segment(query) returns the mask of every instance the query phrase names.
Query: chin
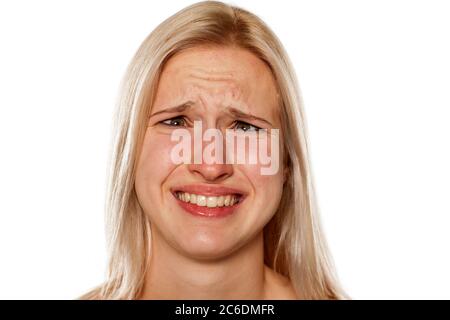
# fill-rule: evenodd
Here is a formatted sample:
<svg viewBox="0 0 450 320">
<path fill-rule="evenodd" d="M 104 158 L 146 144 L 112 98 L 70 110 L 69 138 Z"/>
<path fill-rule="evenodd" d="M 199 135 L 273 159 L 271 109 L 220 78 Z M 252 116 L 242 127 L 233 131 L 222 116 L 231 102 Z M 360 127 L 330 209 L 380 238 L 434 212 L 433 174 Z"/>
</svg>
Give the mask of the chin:
<svg viewBox="0 0 450 320">
<path fill-rule="evenodd" d="M 200 234 L 195 235 L 190 235 L 190 237 L 186 237 L 181 243 L 180 246 L 182 250 L 188 256 L 192 258 L 200 259 L 204 260 L 211 259 L 218 259 L 224 257 L 228 255 L 233 251 L 234 247 L 232 243 L 228 240 L 224 239 L 218 235 Z"/>
</svg>

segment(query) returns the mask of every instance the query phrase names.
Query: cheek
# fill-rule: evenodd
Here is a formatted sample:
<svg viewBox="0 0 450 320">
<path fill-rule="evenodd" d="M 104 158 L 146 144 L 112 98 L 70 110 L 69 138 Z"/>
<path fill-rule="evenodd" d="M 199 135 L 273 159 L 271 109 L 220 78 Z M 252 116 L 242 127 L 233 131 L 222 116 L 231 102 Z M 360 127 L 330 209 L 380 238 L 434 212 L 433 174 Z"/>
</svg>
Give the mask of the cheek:
<svg viewBox="0 0 450 320">
<path fill-rule="evenodd" d="M 257 165 L 252 166 L 246 166 L 243 169 L 247 177 L 255 189 L 255 193 L 265 194 L 269 194 L 275 192 L 277 195 L 281 190 L 282 185 L 283 181 L 282 175 L 280 169 L 275 175 L 261 175 L 261 166 Z"/>
<path fill-rule="evenodd" d="M 256 212 L 254 214 L 264 216 L 265 220 L 272 217 L 278 207 L 282 195 L 283 187 L 283 177 L 280 169 L 275 175 L 261 175 L 261 166 L 257 165 L 244 165 L 241 169 L 254 190 L 254 197 L 252 200 L 252 206 Z"/>
<path fill-rule="evenodd" d="M 247 164 L 242 166 L 241 169 L 255 190 L 257 198 L 265 197 L 267 202 L 277 202 L 277 198 L 281 197 L 281 195 L 283 184 L 283 165 L 281 161 L 281 157 L 278 137 L 271 137 L 258 140 L 257 146 L 247 148 L 246 152 L 259 161 L 255 164 Z"/>
<path fill-rule="evenodd" d="M 149 128 L 146 133 L 142 147 L 142 151 L 140 156 L 136 173 L 136 191 L 141 195 L 146 197 L 141 197 L 144 202 L 146 202 L 146 198 L 154 197 L 156 195 L 161 196 L 160 192 L 157 191 L 166 177 L 168 176 L 175 166 L 171 160 L 170 155 L 173 145 L 169 135 L 160 134 L 151 132 Z"/>
</svg>

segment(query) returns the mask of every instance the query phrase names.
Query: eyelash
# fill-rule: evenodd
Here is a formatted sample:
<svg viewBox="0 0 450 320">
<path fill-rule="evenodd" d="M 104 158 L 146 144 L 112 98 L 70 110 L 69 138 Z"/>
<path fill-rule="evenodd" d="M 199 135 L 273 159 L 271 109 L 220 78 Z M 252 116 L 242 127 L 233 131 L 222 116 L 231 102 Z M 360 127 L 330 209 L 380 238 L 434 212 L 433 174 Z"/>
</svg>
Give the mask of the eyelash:
<svg viewBox="0 0 450 320">
<path fill-rule="evenodd" d="M 175 117 L 161 121 L 160 123 L 161 123 L 168 126 L 177 126 L 179 125 L 174 125 L 166 123 L 166 122 L 175 120 L 179 120 L 180 119 L 186 122 L 186 119 L 182 116 L 178 116 L 176 117 Z"/>
<path fill-rule="evenodd" d="M 175 125 L 167 123 L 172 121 L 179 120 L 186 122 L 186 120 L 184 116 L 179 116 L 175 117 L 161 121 L 160 123 L 171 127 L 177 127 L 180 125 Z M 251 131 L 258 131 L 262 129 L 262 128 L 259 127 L 251 124 L 244 121 L 238 120 L 237 120 L 233 122 L 234 126 L 232 127 L 235 129 L 237 125 L 241 125 L 253 127 L 255 129 Z M 245 130 L 243 131 L 247 132 L 250 130 Z"/>
</svg>

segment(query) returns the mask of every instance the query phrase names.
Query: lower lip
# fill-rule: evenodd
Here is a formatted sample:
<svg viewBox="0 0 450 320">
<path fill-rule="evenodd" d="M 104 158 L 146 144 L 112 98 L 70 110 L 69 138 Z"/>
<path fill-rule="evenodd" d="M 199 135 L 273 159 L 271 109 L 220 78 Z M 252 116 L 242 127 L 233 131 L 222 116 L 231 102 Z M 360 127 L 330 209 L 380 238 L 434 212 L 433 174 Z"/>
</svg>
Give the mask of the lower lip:
<svg viewBox="0 0 450 320">
<path fill-rule="evenodd" d="M 232 206 L 215 207 L 199 206 L 198 205 L 183 201 L 179 199 L 174 195 L 179 205 L 187 212 L 191 214 L 196 216 L 211 217 L 216 217 L 216 218 L 228 216 L 233 214 L 238 208 L 243 199 L 240 199 L 240 201 Z"/>
</svg>

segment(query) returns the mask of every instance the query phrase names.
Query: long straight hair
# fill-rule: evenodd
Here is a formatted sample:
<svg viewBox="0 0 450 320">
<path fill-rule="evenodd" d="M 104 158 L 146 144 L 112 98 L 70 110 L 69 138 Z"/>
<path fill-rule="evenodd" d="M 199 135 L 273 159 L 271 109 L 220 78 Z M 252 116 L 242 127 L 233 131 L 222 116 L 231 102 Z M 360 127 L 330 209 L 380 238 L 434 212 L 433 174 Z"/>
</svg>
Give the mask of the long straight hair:
<svg viewBox="0 0 450 320">
<path fill-rule="evenodd" d="M 168 18 L 149 34 L 133 57 L 122 80 L 113 127 L 105 210 L 108 262 L 106 278 L 102 284 L 83 295 L 78 299 L 137 299 L 142 291 L 150 256 L 151 226 L 148 218 L 139 205 L 134 187 L 136 165 L 138 160 L 146 127 L 146 120 L 151 109 L 162 69 L 169 58 L 185 49 L 203 45 L 225 46 L 245 49 L 253 53 L 268 65 L 276 81 L 278 91 L 284 155 L 288 171 L 279 207 L 273 218 L 264 228 L 264 262 L 277 272 L 289 278 L 299 299 L 345 299 L 349 298 L 339 285 L 335 270 L 321 227 L 310 165 L 306 123 L 301 96 L 295 73 L 289 58 L 278 38 L 260 18 L 244 9 L 215 1 L 204 1 L 189 6 Z"/>
</svg>

